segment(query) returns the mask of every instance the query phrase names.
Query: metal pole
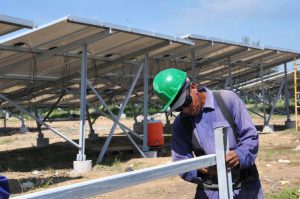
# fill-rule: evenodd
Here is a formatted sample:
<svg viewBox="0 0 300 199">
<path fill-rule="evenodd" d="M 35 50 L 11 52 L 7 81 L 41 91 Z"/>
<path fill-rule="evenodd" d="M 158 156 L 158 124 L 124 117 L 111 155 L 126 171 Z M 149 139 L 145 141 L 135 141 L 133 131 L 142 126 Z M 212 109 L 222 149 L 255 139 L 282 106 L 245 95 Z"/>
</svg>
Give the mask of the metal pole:
<svg viewBox="0 0 300 199">
<path fill-rule="evenodd" d="M 195 53 L 193 49 L 191 52 L 192 69 L 192 78 L 193 82 L 198 83 L 197 80 L 196 66 L 194 65 L 196 65 L 195 60 Z"/>
<path fill-rule="evenodd" d="M 64 92 L 62 92 L 58 99 L 52 106 L 46 116 L 44 117 L 43 122 L 45 122 L 55 108 L 59 102 L 60 102 L 64 95 Z"/>
<path fill-rule="evenodd" d="M 285 82 L 285 92 L 284 90 L 285 96 L 285 106 L 287 118 L 287 122 L 290 122 L 290 118 L 289 105 L 289 98 L 288 85 L 287 70 L 287 63 L 284 63 Z"/>
<path fill-rule="evenodd" d="M 5 113 L 3 118 L 4 126 L 5 130 L 7 126 L 6 123 L 6 115 Z"/>
<path fill-rule="evenodd" d="M 82 49 L 82 56 L 81 75 L 81 88 L 80 107 L 80 130 L 79 147 L 80 145 L 79 151 L 77 155 L 77 161 L 84 161 L 86 160 L 85 149 L 85 125 L 86 105 L 86 94 L 87 74 L 87 61 L 88 63 L 87 56 L 87 44 L 83 44 Z"/>
<path fill-rule="evenodd" d="M 232 75 L 232 69 L 231 60 L 229 56 L 228 58 L 228 68 L 229 82 L 230 89 L 232 92 L 233 88 Z"/>
<path fill-rule="evenodd" d="M 149 151 L 149 148 L 147 144 L 148 140 L 148 105 L 148 89 L 149 79 L 148 81 L 149 73 L 148 58 L 148 54 L 145 54 L 144 65 L 144 106 L 143 108 L 144 112 L 143 129 L 143 151 Z"/>
<path fill-rule="evenodd" d="M 131 96 L 133 90 L 139 77 L 141 72 L 144 67 L 144 64 L 142 64 L 139 69 L 131 85 L 127 95 L 122 104 L 121 109 L 120 109 L 116 119 L 118 122 L 125 108 L 130 96 Z M 102 160 L 107 149 L 114 132 L 117 125 L 117 122 L 114 122 L 114 124 L 105 142 L 97 159 L 96 163 L 100 163 Z"/>
<path fill-rule="evenodd" d="M 24 115 L 23 111 L 21 111 L 21 127 L 24 128 L 25 128 Z"/>
<path fill-rule="evenodd" d="M 225 153 L 229 151 L 229 142 L 227 134 L 227 128 L 217 127 L 219 128 L 214 129 L 215 141 L 216 152 L 217 170 L 218 177 L 219 193 L 219 198 L 222 199 L 231 199 L 233 198 L 233 194 L 232 179 L 231 172 L 230 170 L 226 168 L 225 155 L 227 154 Z"/>
<path fill-rule="evenodd" d="M 294 68 L 294 99 L 295 115 L 295 123 L 296 131 L 298 131 L 298 99 L 297 84 L 297 66 L 295 58 L 294 60 L 294 64 L 293 62 Z"/>
<path fill-rule="evenodd" d="M 204 156 L 193 158 L 187 159 L 180 161 L 168 163 L 161 165 L 128 172 L 118 174 L 101 178 L 86 181 L 74 184 L 67 185 L 49 189 L 38 192 L 18 196 L 12 199 L 64 199 L 68 198 L 77 199 L 83 199 L 109 192 L 123 188 L 128 187 L 139 184 L 156 180 L 186 172 L 202 168 L 205 168 L 216 164 L 216 154 L 210 154 Z"/>
<path fill-rule="evenodd" d="M 24 112 L 29 116 L 35 120 L 37 122 L 39 122 L 46 127 L 58 135 L 63 138 L 76 147 L 79 148 L 79 145 L 72 140 L 67 137 L 47 124 L 47 123 L 40 121 L 39 118 L 36 117 L 32 114 L 19 105 L 9 99 L 0 93 L 0 98 L 1 98 L 7 102 L 12 105 L 19 110 L 19 111 Z"/>
<path fill-rule="evenodd" d="M 88 106 L 86 106 L 86 113 L 88 122 L 90 129 L 90 135 L 94 135 L 95 133 L 94 129 L 93 128 L 93 123 L 91 122 L 91 118 L 90 113 L 88 109 Z"/>
<path fill-rule="evenodd" d="M 271 111 L 270 111 L 268 119 L 266 125 L 269 125 L 270 120 L 273 114 L 276 104 L 277 100 L 278 100 L 282 90 L 283 86 L 285 83 L 285 79 L 283 79 L 280 86 L 278 90 L 275 98 L 272 105 L 271 106 Z"/>
<path fill-rule="evenodd" d="M 264 125 L 266 125 L 266 110 L 265 103 L 266 105 L 265 96 L 264 86 L 263 73 L 263 67 L 261 63 L 259 64 L 260 70 L 260 74 L 261 86 L 261 90 L 263 102 L 263 106 L 264 118 Z"/>
<path fill-rule="evenodd" d="M 96 96 L 99 100 L 100 102 L 104 107 L 109 112 L 110 116 L 105 113 L 102 111 L 96 106 L 94 106 L 95 109 L 106 117 L 110 118 L 112 120 L 118 124 L 123 131 L 128 131 L 139 139 L 142 140 L 142 137 L 138 134 L 134 132 L 129 128 L 118 121 L 115 116 L 111 111 L 107 104 L 105 102 L 101 97 L 97 91 L 95 89 L 89 80 L 87 80 L 87 84 L 92 90 Z M 66 93 L 67 92 L 75 96 L 77 95 L 66 89 Z M 91 105 L 88 101 L 87 104 L 87 105 L 91 107 L 92 107 L 92 103 Z M 95 121 L 94 119 L 93 123 Z"/>
</svg>

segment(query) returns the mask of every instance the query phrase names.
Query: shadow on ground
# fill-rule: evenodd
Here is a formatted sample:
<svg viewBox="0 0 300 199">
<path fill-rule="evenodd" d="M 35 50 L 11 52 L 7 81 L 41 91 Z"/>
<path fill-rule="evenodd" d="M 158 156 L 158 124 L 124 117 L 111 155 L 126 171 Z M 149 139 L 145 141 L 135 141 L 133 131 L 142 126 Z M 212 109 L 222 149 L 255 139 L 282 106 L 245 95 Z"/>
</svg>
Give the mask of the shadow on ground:
<svg viewBox="0 0 300 199">
<path fill-rule="evenodd" d="M 1 161 L 0 164 L 0 172 L 4 171 L 27 172 L 35 170 L 58 169 L 73 169 L 73 161 L 76 160 L 76 156 L 78 153 L 78 149 L 72 145 L 66 142 L 57 142 L 44 147 L 39 148 L 35 146 L 0 152 Z M 113 164 L 116 156 L 118 157 L 119 161 L 126 162 L 133 158 L 137 158 L 141 157 L 140 153 L 136 150 L 126 136 L 114 136 L 112 139 L 106 154 L 103 160 L 102 164 L 109 166 Z M 94 165 L 105 141 L 106 137 L 102 137 L 93 141 L 86 140 L 86 148 L 85 152 L 87 159 L 92 160 L 93 164 Z M 165 137 L 165 146 L 156 147 L 152 147 L 149 149 L 158 151 L 158 157 L 166 156 L 170 156 L 170 135 Z M 141 141 L 135 141 L 141 145 Z M 72 140 L 77 143 L 78 143 L 78 140 Z"/>
<path fill-rule="evenodd" d="M 30 178 L 9 179 L 9 183 L 10 189 L 12 194 L 19 194 L 27 191 L 31 189 L 29 186 L 22 188 L 21 184 L 26 183 L 32 183 L 32 184 L 34 187 L 34 189 L 41 188 L 46 188 L 51 185 L 75 179 L 79 179 L 82 177 L 38 177 L 34 178 L 30 177 Z"/>
</svg>

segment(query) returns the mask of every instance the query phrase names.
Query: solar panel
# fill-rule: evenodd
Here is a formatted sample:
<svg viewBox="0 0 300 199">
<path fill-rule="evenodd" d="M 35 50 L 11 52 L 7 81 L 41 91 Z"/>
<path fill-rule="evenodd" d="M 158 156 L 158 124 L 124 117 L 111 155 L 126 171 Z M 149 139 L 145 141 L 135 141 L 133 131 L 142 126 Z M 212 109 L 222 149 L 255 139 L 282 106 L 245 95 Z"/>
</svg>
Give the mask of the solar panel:
<svg viewBox="0 0 300 199">
<path fill-rule="evenodd" d="M 0 36 L 2 36 L 9 33 L 19 30 L 23 28 L 31 28 L 35 27 L 35 24 L 31 21 L 23 19 L 12 17 L 0 14 Z"/>
</svg>

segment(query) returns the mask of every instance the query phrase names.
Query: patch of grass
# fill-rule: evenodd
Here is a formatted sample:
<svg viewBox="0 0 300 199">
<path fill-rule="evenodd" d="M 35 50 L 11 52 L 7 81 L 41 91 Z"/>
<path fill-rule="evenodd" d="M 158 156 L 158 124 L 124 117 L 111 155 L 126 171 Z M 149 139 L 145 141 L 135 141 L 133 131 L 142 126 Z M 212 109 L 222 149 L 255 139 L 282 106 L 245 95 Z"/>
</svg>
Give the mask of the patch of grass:
<svg viewBox="0 0 300 199">
<path fill-rule="evenodd" d="M 51 185 L 54 184 L 53 177 L 48 177 L 48 178 L 40 180 L 39 185 L 40 188 L 47 188 Z"/>
<path fill-rule="evenodd" d="M 122 171 L 122 162 L 126 162 L 128 159 L 128 157 L 123 152 L 119 152 L 119 153 L 115 155 L 111 155 L 104 158 L 104 160 L 101 164 L 97 165 L 96 164 L 96 168 L 100 168 L 109 167 L 109 170 L 114 171 Z"/>
<path fill-rule="evenodd" d="M 297 191 L 299 190 L 295 188 L 293 189 L 285 189 L 279 192 L 275 192 L 274 194 L 274 192 L 266 194 L 266 199 L 299 199 L 300 195 L 299 191 Z"/>
</svg>

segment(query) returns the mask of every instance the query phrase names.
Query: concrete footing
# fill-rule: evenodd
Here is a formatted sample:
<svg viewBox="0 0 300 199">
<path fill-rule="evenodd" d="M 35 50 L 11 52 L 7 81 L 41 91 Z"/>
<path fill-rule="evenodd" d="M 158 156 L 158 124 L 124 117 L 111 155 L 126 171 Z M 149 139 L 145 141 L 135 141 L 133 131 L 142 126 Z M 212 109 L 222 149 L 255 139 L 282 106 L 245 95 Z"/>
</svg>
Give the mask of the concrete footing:
<svg viewBox="0 0 300 199">
<path fill-rule="evenodd" d="M 263 133 L 273 133 L 274 131 L 274 125 L 264 125 L 262 132 Z"/>
<path fill-rule="evenodd" d="M 145 154 L 147 158 L 157 158 L 157 151 L 144 151 L 144 155 Z"/>
<path fill-rule="evenodd" d="M 81 174 L 87 172 L 92 171 L 92 160 L 86 160 L 84 161 L 73 161 L 73 172 L 71 172 L 75 175 Z"/>
<path fill-rule="evenodd" d="M 49 138 L 45 138 L 39 137 L 37 139 L 37 147 L 44 147 L 48 145 L 49 145 Z"/>
<path fill-rule="evenodd" d="M 27 133 L 28 131 L 28 129 L 24 126 L 25 127 L 20 127 L 20 131 L 19 129 L 20 133 Z"/>
<path fill-rule="evenodd" d="M 295 123 L 296 125 L 295 121 L 288 120 L 286 121 L 285 122 L 285 126 L 287 129 L 294 128 L 296 127 Z"/>
<path fill-rule="evenodd" d="M 89 134 L 88 137 L 89 141 L 94 141 L 99 139 L 100 137 L 99 138 L 98 134 Z"/>
</svg>

